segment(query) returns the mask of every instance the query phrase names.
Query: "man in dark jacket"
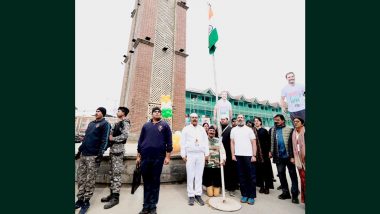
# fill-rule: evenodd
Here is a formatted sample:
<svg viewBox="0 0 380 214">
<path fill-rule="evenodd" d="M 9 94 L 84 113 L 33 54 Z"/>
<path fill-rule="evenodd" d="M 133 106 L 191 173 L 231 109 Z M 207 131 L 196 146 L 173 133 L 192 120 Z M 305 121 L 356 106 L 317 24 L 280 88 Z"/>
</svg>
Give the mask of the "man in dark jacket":
<svg viewBox="0 0 380 214">
<path fill-rule="evenodd" d="M 227 117 L 222 117 L 221 120 L 222 135 L 221 133 L 223 145 L 225 149 L 226 153 L 226 162 L 224 167 L 225 173 L 224 171 L 225 187 L 227 191 L 229 191 L 230 196 L 234 197 L 235 195 L 235 191 L 239 188 L 238 185 L 238 173 L 237 169 L 236 162 L 232 160 L 231 147 L 231 142 L 230 135 L 232 127 L 230 125 L 229 127 L 229 122 Z"/>
<path fill-rule="evenodd" d="M 110 129 L 110 124 L 106 121 L 104 117 L 106 114 L 106 109 L 100 106 L 96 111 L 95 116 L 95 120 L 89 123 L 85 133 L 84 139 L 75 158 L 79 160 L 79 166 L 77 170 L 77 176 L 78 190 L 77 197 L 78 199 L 75 204 L 75 209 L 82 207 L 80 213 L 85 213 L 90 205 L 89 201 L 93 194 L 95 187 L 96 174 L 103 156 L 103 154 L 106 149 L 108 141 Z"/>
<path fill-rule="evenodd" d="M 110 156 L 111 169 L 110 190 L 110 195 L 101 199 L 101 202 L 110 202 L 104 205 L 104 209 L 108 209 L 118 204 L 119 202 L 120 191 L 122 183 L 121 176 L 122 171 L 124 167 L 123 161 L 125 150 L 124 146 L 127 141 L 128 136 L 130 128 L 130 121 L 126 117 L 129 112 L 129 109 L 125 107 L 118 107 L 117 117 L 121 120 L 114 124 L 111 131 L 109 138 Z"/>
<path fill-rule="evenodd" d="M 144 183 L 144 202 L 142 211 L 138 214 L 156 214 L 156 204 L 158 204 L 160 184 L 160 177 L 162 172 L 163 164 L 167 165 L 170 161 L 170 155 L 173 149 L 172 144 L 172 133 L 169 125 L 165 121 L 161 120 L 161 111 L 159 107 L 154 107 L 152 110 L 152 119 L 143 125 L 138 142 L 136 164 L 141 164 L 141 171 Z"/>
<path fill-rule="evenodd" d="M 281 185 L 282 189 L 282 194 L 277 197 L 283 200 L 292 198 L 292 203 L 299 203 L 298 194 L 299 196 L 298 181 L 294 160 L 293 148 L 292 143 L 292 135 L 293 129 L 285 125 L 285 119 L 282 114 L 278 114 L 274 116 L 275 126 L 271 128 L 270 132 L 271 142 L 271 152 L 269 152 L 269 157 L 272 158 L 273 156 L 273 163 L 275 163 L 277 167 Z M 287 166 L 292 183 L 291 192 L 292 196 L 290 195 L 289 190 L 288 183 L 286 177 L 286 168 Z"/>
</svg>

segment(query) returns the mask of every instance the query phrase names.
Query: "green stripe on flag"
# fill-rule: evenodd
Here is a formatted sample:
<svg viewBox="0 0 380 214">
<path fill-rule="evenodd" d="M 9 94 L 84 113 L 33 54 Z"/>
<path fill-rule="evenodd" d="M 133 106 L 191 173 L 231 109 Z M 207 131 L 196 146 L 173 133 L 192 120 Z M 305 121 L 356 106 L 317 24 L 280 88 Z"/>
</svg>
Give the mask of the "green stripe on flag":
<svg viewBox="0 0 380 214">
<path fill-rule="evenodd" d="M 216 46 L 215 45 L 218 40 L 218 36 L 217 29 L 215 28 L 213 29 L 212 30 L 209 35 L 209 44 L 208 49 L 209 47 L 209 53 L 212 54 L 215 52 L 216 48 Z"/>
</svg>

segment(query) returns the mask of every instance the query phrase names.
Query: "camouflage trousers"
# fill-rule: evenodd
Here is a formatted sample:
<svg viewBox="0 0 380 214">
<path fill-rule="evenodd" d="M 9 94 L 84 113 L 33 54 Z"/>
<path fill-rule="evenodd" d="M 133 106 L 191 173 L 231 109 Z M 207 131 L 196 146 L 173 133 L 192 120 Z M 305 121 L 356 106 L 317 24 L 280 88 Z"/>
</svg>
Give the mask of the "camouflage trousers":
<svg viewBox="0 0 380 214">
<path fill-rule="evenodd" d="M 115 154 L 111 153 L 110 152 L 111 167 L 110 176 L 111 174 L 110 184 L 111 182 L 110 189 L 112 193 L 120 193 L 120 189 L 122 184 L 122 180 L 121 176 L 123 168 L 123 161 L 124 153 Z"/>
<path fill-rule="evenodd" d="M 80 199 L 89 200 L 92 196 L 94 192 L 95 188 L 95 184 L 97 172 L 99 167 L 99 165 L 95 163 L 95 160 L 96 156 L 84 156 L 82 154 L 79 160 L 79 165 L 77 171 L 77 175 L 78 191 L 77 195 L 78 199 Z"/>
</svg>

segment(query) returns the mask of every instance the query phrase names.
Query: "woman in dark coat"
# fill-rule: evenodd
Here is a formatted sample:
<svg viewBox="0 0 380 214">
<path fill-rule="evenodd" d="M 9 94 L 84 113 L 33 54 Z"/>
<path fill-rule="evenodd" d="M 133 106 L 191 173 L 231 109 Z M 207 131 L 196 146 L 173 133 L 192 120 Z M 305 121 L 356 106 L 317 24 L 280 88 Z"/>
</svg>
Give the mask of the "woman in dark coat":
<svg viewBox="0 0 380 214">
<path fill-rule="evenodd" d="M 261 149 L 262 152 L 263 162 L 258 162 L 257 165 L 257 178 L 256 183 L 260 188 L 259 193 L 262 193 L 269 194 L 269 189 L 274 189 L 273 182 L 273 174 L 272 165 L 269 157 L 270 147 L 271 147 L 269 134 L 267 130 L 266 129 L 262 127 L 262 119 L 259 117 L 255 117 L 254 122 L 254 126 L 257 132 L 258 139 Z"/>
</svg>

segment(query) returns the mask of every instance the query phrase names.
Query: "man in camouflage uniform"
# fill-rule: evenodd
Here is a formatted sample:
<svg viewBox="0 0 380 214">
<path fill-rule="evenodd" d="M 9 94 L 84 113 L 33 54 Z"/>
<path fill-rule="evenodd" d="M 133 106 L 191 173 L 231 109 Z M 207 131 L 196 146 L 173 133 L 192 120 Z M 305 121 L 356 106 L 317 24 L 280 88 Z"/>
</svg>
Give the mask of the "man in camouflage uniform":
<svg viewBox="0 0 380 214">
<path fill-rule="evenodd" d="M 83 142 L 79 148 L 78 152 L 75 157 L 75 159 L 79 159 L 79 165 L 77 171 L 77 176 L 78 190 L 77 197 L 78 199 L 75 204 L 75 209 L 81 208 L 80 214 L 84 214 L 89 209 L 90 205 L 89 201 L 93 194 L 95 188 L 96 174 L 103 156 L 103 154 L 106 149 L 108 142 L 110 128 L 110 124 L 106 121 L 104 117 L 106 114 L 106 108 L 100 107 L 96 110 L 95 117 L 95 121 L 90 122 L 86 130 L 85 135 Z"/>
<path fill-rule="evenodd" d="M 204 169 L 203 178 L 203 185 L 206 186 L 207 194 L 210 197 L 215 196 L 219 196 L 220 192 L 221 182 L 221 178 L 220 165 L 224 165 L 226 158 L 226 153 L 222 142 L 217 138 L 215 138 L 215 126 L 210 126 L 208 131 L 209 149 L 209 156 L 206 160 L 206 164 Z"/>
<path fill-rule="evenodd" d="M 125 151 L 124 145 L 127 141 L 128 136 L 130 128 L 130 121 L 126 117 L 129 112 L 129 109 L 125 107 L 118 107 L 117 117 L 121 120 L 114 124 L 111 131 L 109 138 L 111 167 L 111 176 L 110 195 L 101 199 L 101 202 L 110 202 L 104 205 L 104 209 L 108 209 L 118 204 L 119 202 L 120 189 L 122 184 L 121 178 L 121 174 L 123 169 L 123 159 Z"/>
</svg>

